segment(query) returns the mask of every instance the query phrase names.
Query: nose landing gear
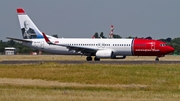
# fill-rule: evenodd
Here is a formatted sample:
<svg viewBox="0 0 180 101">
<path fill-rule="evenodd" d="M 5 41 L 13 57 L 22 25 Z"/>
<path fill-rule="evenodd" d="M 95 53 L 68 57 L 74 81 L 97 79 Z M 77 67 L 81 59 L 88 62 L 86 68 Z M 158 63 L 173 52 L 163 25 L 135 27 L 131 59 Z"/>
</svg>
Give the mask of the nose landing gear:
<svg viewBox="0 0 180 101">
<path fill-rule="evenodd" d="M 155 61 L 159 61 L 159 57 L 157 57 L 156 56 Z"/>
</svg>

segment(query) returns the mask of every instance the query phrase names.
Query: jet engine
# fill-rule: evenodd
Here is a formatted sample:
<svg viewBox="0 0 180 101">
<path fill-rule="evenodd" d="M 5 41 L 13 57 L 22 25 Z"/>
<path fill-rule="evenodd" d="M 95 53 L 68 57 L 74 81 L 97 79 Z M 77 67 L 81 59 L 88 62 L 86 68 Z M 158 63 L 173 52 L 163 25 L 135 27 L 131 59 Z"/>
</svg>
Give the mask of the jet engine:
<svg viewBox="0 0 180 101">
<path fill-rule="evenodd" d="M 124 55 L 113 55 L 115 56 L 111 58 L 113 59 L 125 59 L 127 57 Z"/>
<path fill-rule="evenodd" d="M 99 58 L 105 58 L 118 59 L 124 59 L 127 57 L 124 55 L 115 55 L 113 51 L 111 50 L 98 50 L 96 53 L 96 57 Z"/>
<path fill-rule="evenodd" d="M 99 58 L 112 58 L 113 56 L 113 51 L 111 50 L 98 50 L 96 53 L 96 57 Z"/>
</svg>

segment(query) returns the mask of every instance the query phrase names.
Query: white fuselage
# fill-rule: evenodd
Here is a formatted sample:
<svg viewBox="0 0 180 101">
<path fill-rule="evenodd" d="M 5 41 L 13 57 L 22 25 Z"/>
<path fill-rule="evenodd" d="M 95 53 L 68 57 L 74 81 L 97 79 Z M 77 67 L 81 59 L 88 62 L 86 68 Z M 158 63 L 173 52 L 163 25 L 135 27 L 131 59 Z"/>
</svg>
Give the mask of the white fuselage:
<svg viewBox="0 0 180 101">
<path fill-rule="evenodd" d="M 133 39 L 101 39 L 79 38 L 59 38 L 57 39 L 50 39 L 52 42 L 57 44 L 64 45 L 74 46 L 79 47 L 97 50 L 101 50 L 108 49 L 112 50 L 116 55 L 128 55 L 128 56 L 132 55 L 132 51 Z M 68 55 L 81 54 L 73 50 L 69 49 L 68 48 L 63 46 L 51 45 L 47 44 L 45 40 L 43 39 L 28 39 L 33 41 L 34 42 L 30 43 L 23 42 L 24 45 L 40 50 L 47 52 L 58 54 Z"/>
</svg>

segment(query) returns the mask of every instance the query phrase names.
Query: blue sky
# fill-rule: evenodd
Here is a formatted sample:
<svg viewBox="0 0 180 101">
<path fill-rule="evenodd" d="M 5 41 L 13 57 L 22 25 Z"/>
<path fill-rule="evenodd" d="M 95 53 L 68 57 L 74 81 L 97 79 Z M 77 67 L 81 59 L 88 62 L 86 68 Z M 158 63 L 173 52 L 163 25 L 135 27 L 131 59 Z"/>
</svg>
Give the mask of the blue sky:
<svg viewBox="0 0 180 101">
<path fill-rule="evenodd" d="M 1 34 L 0 40 L 7 40 L 6 37 L 22 38 L 19 24 L 16 12 L 16 8 L 20 7 L 24 8 L 26 12 L 37 26 L 40 30 L 50 35 L 56 34 L 60 37 L 71 38 L 76 37 L 74 38 L 80 37 L 91 38 L 95 32 L 103 32 L 106 37 L 110 31 L 110 25 L 114 25 L 114 33 L 119 35 L 123 37 L 133 36 L 144 37 L 150 36 L 156 39 L 171 37 L 171 38 L 180 37 L 180 0 L 0 0 L 0 26 Z"/>
</svg>

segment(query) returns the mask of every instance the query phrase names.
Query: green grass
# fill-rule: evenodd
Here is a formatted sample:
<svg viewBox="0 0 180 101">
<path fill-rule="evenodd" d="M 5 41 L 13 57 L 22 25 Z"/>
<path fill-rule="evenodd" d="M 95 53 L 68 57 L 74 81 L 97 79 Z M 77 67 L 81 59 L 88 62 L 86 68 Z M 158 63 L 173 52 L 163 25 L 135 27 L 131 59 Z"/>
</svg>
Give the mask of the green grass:
<svg viewBox="0 0 180 101">
<path fill-rule="evenodd" d="M 90 101 L 94 100 L 98 101 L 100 100 L 107 101 L 111 100 L 112 101 L 122 100 L 127 101 L 137 101 L 142 100 L 157 101 L 168 101 L 172 100 L 175 101 L 180 98 L 180 64 L 164 64 L 130 65 L 114 65 L 92 64 L 67 64 L 47 63 L 42 64 L 20 65 L 0 65 L 0 100 L 5 101 L 12 101 L 12 99 L 16 101 L 32 100 L 37 101 L 43 101 L 41 100 L 50 101 Z"/>
<path fill-rule="evenodd" d="M 52 80 L 53 80 L 61 82 L 72 82 L 90 84 L 133 84 L 131 83 L 138 84 L 147 84 L 147 85 L 151 84 L 156 81 L 166 81 L 165 83 L 169 83 L 167 81 L 174 81 L 178 82 L 176 80 L 178 76 L 180 68 L 180 65 L 176 64 L 168 64 L 170 65 L 165 64 L 163 65 L 159 64 L 139 65 L 107 65 L 95 64 L 97 65 L 89 64 L 81 64 L 77 65 L 71 64 L 64 64 L 48 63 L 44 63 L 46 64 L 32 65 L 0 65 L 0 69 L 1 73 L 0 72 L 0 77 L 13 78 L 35 79 Z"/>
</svg>

